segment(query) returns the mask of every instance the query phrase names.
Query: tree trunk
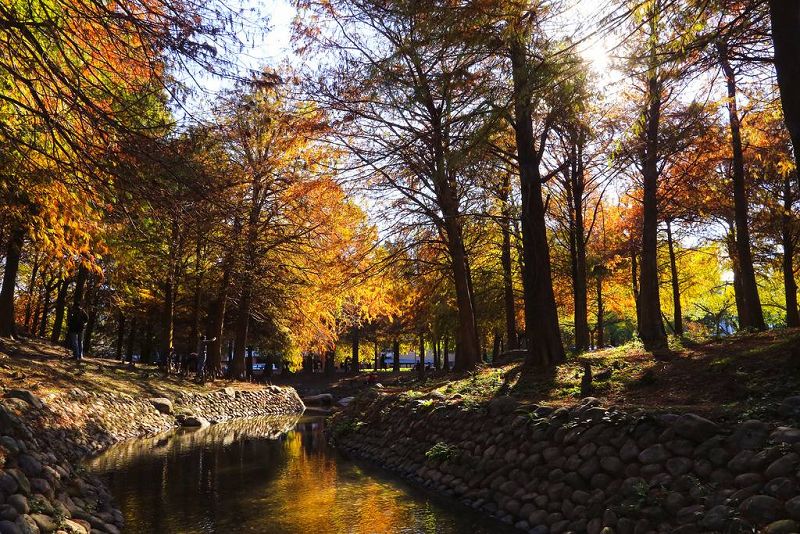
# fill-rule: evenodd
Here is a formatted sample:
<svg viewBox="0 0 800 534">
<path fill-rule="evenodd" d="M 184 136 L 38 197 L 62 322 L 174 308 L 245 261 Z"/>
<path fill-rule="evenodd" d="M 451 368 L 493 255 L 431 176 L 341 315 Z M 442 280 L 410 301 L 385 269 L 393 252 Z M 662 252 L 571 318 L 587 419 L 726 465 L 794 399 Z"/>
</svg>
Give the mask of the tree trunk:
<svg viewBox="0 0 800 534">
<path fill-rule="evenodd" d="M 89 353 L 91 350 L 93 338 L 97 323 L 98 314 L 97 303 L 98 299 L 97 294 L 97 283 L 94 277 L 86 296 L 88 320 L 85 326 L 85 330 L 83 342 L 83 349 L 84 353 Z"/>
<path fill-rule="evenodd" d="M 525 363 L 529 366 L 552 366 L 565 360 L 565 354 L 561 338 L 551 272 L 549 249 L 546 228 L 544 203 L 542 197 L 542 181 L 539 167 L 540 157 L 535 148 L 532 119 L 533 109 L 529 77 L 531 70 L 527 60 L 524 40 L 520 37 L 513 40 L 510 47 L 514 96 L 514 125 L 520 176 L 521 194 L 521 216 L 524 266 L 523 283 L 528 356 Z M 458 350 L 463 352 L 463 346 L 457 341 Z"/>
<path fill-rule="evenodd" d="M 30 332 L 32 336 L 37 336 L 38 334 L 42 318 L 45 312 L 44 309 L 44 297 L 47 296 L 49 301 L 48 288 L 49 282 L 47 273 L 45 269 L 41 269 L 40 274 L 40 286 L 37 292 L 36 297 L 33 314 L 33 320 Z M 48 301 L 46 305 L 50 305 Z"/>
<path fill-rule="evenodd" d="M 132 366 L 134 363 L 133 357 L 134 353 L 135 343 L 138 333 L 137 326 L 137 318 L 134 314 L 130 324 L 130 328 L 127 341 L 126 354 L 126 359 Z"/>
<path fill-rule="evenodd" d="M 236 259 L 235 254 L 235 245 L 231 244 L 225 255 L 222 279 L 218 291 L 216 303 L 213 309 L 214 313 L 210 318 L 210 332 L 207 337 L 217 339 L 209 344 L 207 357 L 208 357 L 207 373 L 212 377 L 221 376 L 222 348 L 226 307 L 233 266 Z M 233 234 L 231 240 L 233 244 L 238 238 L 241 228 L 240 219 L 236 217 L 233 223 Z M 228 368 L 229 375 L 232 369 Z"/>
<path fill-rule="evenodd" d="M 66 297 L 70 283 L 69 279 L 65 279 L 60 282 L 54 309 L 55 317 L 50 339 L 52 343 L 56 343 L 59 341 L 61 332 L 63 325 L 63 321 L 65 313 Z"/>
<path fill-rule="evenodd" d="M 518 348 L 518 343 L 516 325 L 515 300 L 514 293 L 511 248 L 511 232 L 510 225 L 511 214 L 508 200 L 510 184 L 508 173 L 503 173 L 503 179 L 501 201 L 502 205 L 501 210 L 501 232 L 502 236 L 501 255 L 501 261 L 503 276 L 503 288 L 507 349 L 512 350 Z"/>
<path fill-rule="evenodd" d="M 586 259 L 586 241 L 583 209 L 584 185 L 583 150 L 582 142 L 579 138 L 573 143 L 570 168 L 568 172 L 568 192 L 571 196 L 571 215 L 570 220 L 571 230 L 571 243 L 570 250 L 572 262 L 572 272 L 574 308 L 575 344 L 576 352 L 582 352 L 589 349 L 588 298 Z"/>
<path fill-rule="evenodd" d="M 424 380 L 425 376 L 425 341 L 424 334 L 420 332 L 419 337 L 419 348 L 418 371 L 418 376 L 420 380 Z"/>
<path fill-rule="evenodd" d="M 359 370 L 359 352 L 360 330 L 358 326 L 354 326 L 352 330 L 352 370 L 354 374 L 358 374 Z"/>
<path fill-rule="evenodd" d="M 170 354 L 174 344 L 174 323 L 175 293 L 177 288 L 174 287 L 174 280 L 171 272 L 169 277 L 165 283 L 162 323 L 162 338 L 161 349 L 164 355 Z"/>
<path fill-rule="evenodd" d="M 674 325 L 673 329 L 676 335 L 680 336 L 684 335 L 682 319 L 682 309 L 680 297 L 680 289 L 673 237 L 671 226 L 671 222 L 667 219 L 666 224 L 668 247 L 670 265 L 672 294 L 674 314 L 673 323 Z"/>
<path fill-rule="evenodd" d="M 798 310 L 797 285 L 795 278 L 793 261 L 795 250 L 795 238 L 793 227 L 792 209 L 794 198 L 792 190 L 792 182 L 797 175 L 788 174 L 784 177 L 783 200 L 783 211 L 781 219 L 781 228 L 783 252 L 782 262 L 786 307 L 786 322 L 789 327 L 800 327 L 800 314 Z"/>
<path fill-rule="evenodd" d="M 450 370 L 449 349 L 449 332 L 445 332 L 443 343 L 443 369 L 446 373 Z"/>
<path fill-rule="evenodd" d="M 439 343 L 439 339 L 435 337 L 432 341 L 432 348 L 434 360 L 434 369 L 437 371 L 441 370 L 441 355 Z"/>
<path fill-rule="evenodd" d="M 210 332 L 207 334 L 210 339 L 217 338 L 208 344 L 208 372 L 211 377 L 217 377 L 221 375 L 222 371 L 222 348 L 227 297 L 231 276 L 230 265 L 226 264 L 224 268 L 221 282 L 218 291 L 217 298 L 213 306 L 213 312 L 210 317 Z"/>
<path fill-rule="evenodd" d="M 27 290 L 27 300 L 25 310 L 24 323 L 26 331 L 33 334 L 31 322 L 32 316 L 35 311 L 33 305 L 33 298 L 35 285 L 40 263 L 39 260 L 38 255 L 35 255 L 33 261 L 30 278 Z"/>
<path fill-rule="evenodd" d="M 41 315 L 38 328 L 38 336 L 42 338 L 45 336 L 49 314 L 50 308 L 50 302 L 53 290 L 55 286 L 53 285 L 52 276 L 45 284 L 45 289 Z"/>
<path fill-rule="evenodd" d="M 123 349 L 125 330 L 125 325 L 126 321 L 124 313 L 120 310 L 118 313 L 117 326 L 116 354 L 116 360 L 122 360 L 123 356 Z"/>
<path fill-rule="evenodd" d="M 198 238 L 196 245 L 195 258 L 195 284 L 193 300 L 192 315 L 190 332 L 188 346 L 188 352 L 193 352 L 198 341 L 200 333 L 200 319 L 202 299 L 202 291 L 203 273 L 201 269 L 201 240 Z M 213 369 L 212 365 L 209 369 Z"/>
<path fill-rule="evenodd" d="M 605 343 L 604 336 L 604 315 L 602 283 L 603 275 L 602 269 L 596 269 L 597 276 L 596 283 L 597 309 L 596 340 L 596 346 L 598 349 L 602 349 Z"/>
<path fill-rule="evenodd" d="M 657 252 L 658 242 L 658 191 L 659 171 L 658 167 L 659 139 L 662 100 L 661 85 L 654 67 L 648 80 L 648 98 L 645 121 L 645 147 L 642 160 L 643 202 L 642 250 L 641 255 L 638 303 L 638 329 L 640 338 L 647 350 L 661 350 L 667 348 L 667 341 L 661 314 Z"/>
<path fill-rule="evenodd" d="M 492 354 L 492 363 L 497 363 L 501 348 L 502 337 L 499 332 L 496 331 L 494 337 L 493 341 Z"/>
<path fill-rule="evenodd" d="M 246 278 L 242 288 L 235 330 L 233 362 L 231 374 L 231 378 L 238 379 L 244 375 L 245 369 L 245 354 L 249 327 L 250 309 L 252 297 L 251 283 L 248 277 Z"/>
<path fill-rule="evenodd" d="M 468 370 L 473 369 L 480 358 L 480 346 L 475 313 L 474 300 L 472 292 L 468 262 L 460 225 L 450 217 L 446 216 L 448 247 L 451 257 L 456 295 L 458 321 L 456 336 L 464 347 L 455 362 L 454 368 L 458 370 Z"/>
<path fill-rule="evenodd" d="M 400 373 L 400 345 L 399 341 L 396 337 L 393 342 L 393 351 L 394 355 L 393 362 L 393 373 Z"/>
<path fill-rule="evenodd" d="M 14 306 L 15 302 L 14 295 L 25 232 L 23 228 L 16 227 L 11 230 L 7 247 L 2 286 L 0 290 L 0 337 L 12 337 L 16 335 L 15 313 Z"/>
<path fill-rule="evenodd" d="M 85 285 L 89 274 L 87 269 L 82 262 L 79 266 L 75 282 L 75 287 L 73 291 L 73 296 L 72 309 L 76 310 L 82 305 L 84 296 Z"/>
<path fill-rule="evenodd" d="M 795 0 L 769 0 L 774 51 L 774 61 L 781 97 L 784 119 L 793 143 L 796 166 L 800 170 L 800 60 L 800 38 L 800 4 Z"/>
<path fill-rule="evenodd" d="M 748 203 L 745 179 L 744 157 L 743 153 L 740 122 L 737 104 L 737 90 L 735 73 L 729 61 L 726 46 L 721 43 L 717 46 L 721 66 L 726 79 L 727 91 L 727 103 L 733 158 L 733 178 L 734 214 L 736 233 L 736 250 L 741 278 L 743 305 L 743 314 L 740 318 L 741 327 L 748 329 L 764 330 L 766 326 L 764 320 L 753 263 L 751 249 L 748 210 Z"/>
</svg>

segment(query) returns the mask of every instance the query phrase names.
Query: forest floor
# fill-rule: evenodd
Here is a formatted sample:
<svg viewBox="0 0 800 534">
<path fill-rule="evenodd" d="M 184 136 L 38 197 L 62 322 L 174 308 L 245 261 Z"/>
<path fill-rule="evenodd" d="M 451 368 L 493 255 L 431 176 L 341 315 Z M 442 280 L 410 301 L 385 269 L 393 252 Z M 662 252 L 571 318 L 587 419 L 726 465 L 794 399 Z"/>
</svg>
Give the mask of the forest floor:
<svg viewBox="0 0 800 534">
<path fill-rule="evenodd" d="M 431 373 L 421 382 L 412 371 L 398 374 L 379 373 L 377 378 L 386 391 L 422 397 L 436 391 L 448 396 L 460 395 L 466 403 L 484 401 L 498 396 L 509 395 L 526 404 L 569 405 L 586 396 L 581 391 L 584 361 L 591 363 L 594 377 L 606 375 L 604 380 L 594 380 L 591 394 L 607 406 L 615 406 L 629 410 L 641 408 L 650 411 L 693 412 L 720 419 L 772 418 L 779 403 L 786 397 L 800 394 L 800 329 L 785 329 L 753 334 L 745 334 L 699 343 L 673 338 L 668 356 L 657 358 L 635 343 L 588 353 L 576 357 L 550 371 L 526 369 L 519 360 L 495 367 L 486 366 L 466 375 Z M 366 386 L 365 376 L 336 380 L 329 389 L 346 393 Z"/>
<path fill-rule="evenodd" d="M 754 334 L 745 334 L 699 343 L 673 339 L 669 356 L 657 358 L 635 343 L 568 358 L 567 362 L 551 370 L 526 369 L 520 361 L 512 361 L 496 367 L 486 366 L 468 374 L 430 373 L 421 381 L 413 371 L 375 373 L 385 392 L 421 396 L 437 392 L 449 397 L 460 396 L 466 404 L 506 395 L 528 404 L 568 405 L 585 396 L 580 390 L 584 362 L 590 362 L 594 377 L 592 395 L 607 405 L 629 410 L 641 408 L 651 411 L 694 412 L 721 419 L 768 418 L 782 399 L 800 393 L 800 329 L 784 329 Z M 27 388 L 39 395 L 77 387 L 90 391 L 122 391 L 140 398 L 163 396 L 173 398 L 181 392 L 207 392 L 231 385 L 241 388 L 260 388 L 260 384 L 222 380 L 200 384 L 173 376 L 165 377 L 155 366 L 139 364 L 134 368 L 114 360 L 87 357 L 81 364 L 69 359 L 66 349 L 44 341 L 28 340 L 17 342 L 1 339 L 0 344 L 0 389 Z M 293 375 L 286 377 L 275 376 L 272 383 L 294 386 L 302 396 L 329 391 L 337 398 L 354 395 L 371 385 L 368 371 L 356 376 Z"/>
<path fill-rule="evenodd" d="M 190 379 L 182 379 L 175 376 L 165 377 L 155 365 L 137 364 L 134 368 L 115 360 L 87 357 L 79 363 L 71 359 L 67 350 L 61 346 L 42 340 L 24 339 L 17 342 L 3 337 L 0 341 L 0 389 L 27 389 L 39 396 L 79 388 L 92 392 L 123 392 L 138 398 L 164 397 L 173 398 L 182 392 L 210 392 L 233 384 L 235 382 L 219 380 L 201 385 Z M 260 388 L 260 384 L 236 383 L 237 389 Z"/>
</svg>

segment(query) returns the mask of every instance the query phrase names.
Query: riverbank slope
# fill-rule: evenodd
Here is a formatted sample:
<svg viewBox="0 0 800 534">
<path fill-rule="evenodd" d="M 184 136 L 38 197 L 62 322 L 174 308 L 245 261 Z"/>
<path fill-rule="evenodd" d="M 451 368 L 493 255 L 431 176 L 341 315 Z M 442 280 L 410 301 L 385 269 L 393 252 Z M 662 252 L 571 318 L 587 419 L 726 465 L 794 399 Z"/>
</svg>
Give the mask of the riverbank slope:
<svg viewBox="0 0 800 534">
<path fill-rule="evenodd" d="M 152 368 L 131 369 L 118 363 L 90 358 L 80 364 L 64 359 L 62 349 L 45 343 L 4 343 L 0 348 L 0 470 L 0 534 L 31 534 L 61 532 L 114 534 L 122 530 L 123 518 L 102 482 L 85 471 L 81 464 L 83 459 L 115 443 L 134 438 L 154 435 L 178 425 L 200 426 L 242 417 L 277 414 L 300 414 L 305 407 L 293 388 L 221 383 L 202 385 L 161 375 Z"/>
</svg>

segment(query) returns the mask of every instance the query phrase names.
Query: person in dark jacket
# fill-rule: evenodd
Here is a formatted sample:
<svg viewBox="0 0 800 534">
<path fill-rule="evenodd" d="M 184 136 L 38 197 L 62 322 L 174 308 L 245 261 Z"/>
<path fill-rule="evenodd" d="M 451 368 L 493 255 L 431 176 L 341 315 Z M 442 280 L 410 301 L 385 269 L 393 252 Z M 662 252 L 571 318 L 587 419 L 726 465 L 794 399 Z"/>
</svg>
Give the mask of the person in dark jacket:
<svg viewBox="0 0 800 534">
<path fill-rule="evenodd" d="M 80 361 L 83 357 L 83 335 L 85 327 L 88 321 L 88 315 L 80 306 L 71 311 L 68 317 L 67 324 L 67 332 L 74 359 Z"/>
</svg>

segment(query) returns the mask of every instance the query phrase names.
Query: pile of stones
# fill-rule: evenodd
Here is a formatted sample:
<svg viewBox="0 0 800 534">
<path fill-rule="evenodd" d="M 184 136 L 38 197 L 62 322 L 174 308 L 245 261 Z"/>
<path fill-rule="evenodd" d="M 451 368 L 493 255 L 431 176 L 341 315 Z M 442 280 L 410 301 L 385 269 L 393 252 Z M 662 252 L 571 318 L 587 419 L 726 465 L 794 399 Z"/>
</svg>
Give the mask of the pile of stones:
<svg viewBox="0 0 800 534">
<path fill-rule="evenodd" d="M 800 430 L 753 420 L 724 426 L 694 414 L 649 414 L 602 407 L 597 399 L 587 398 L 573 407 L 521 406 L 512 398 L 503 397 L 478 405 L 438 394 L 423 399 L 370 392 L 359 397 L 329 421 L 328 432 L 335 446 L 376 463 L 524 531 L 537 534 L 571 532 L 638 534 L 652 532 L 739 532 L 800 533 Z"/>
</svg>

